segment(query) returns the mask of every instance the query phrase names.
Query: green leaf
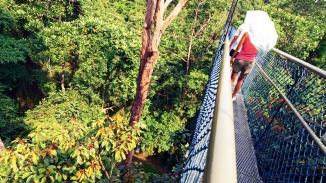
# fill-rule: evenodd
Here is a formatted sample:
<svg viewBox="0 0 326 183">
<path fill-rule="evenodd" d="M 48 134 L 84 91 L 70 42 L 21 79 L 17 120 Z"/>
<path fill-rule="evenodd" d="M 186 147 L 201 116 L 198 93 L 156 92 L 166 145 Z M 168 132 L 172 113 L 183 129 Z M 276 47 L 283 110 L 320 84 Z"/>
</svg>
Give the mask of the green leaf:
<svg viewBox="0 0 326 183">
<path fill-rule="evenodd" d="M 83 164 L 83 160 L 81 156 L 79 154 L 77 157 L 77 163 L 81 165 Z"/>
<path fill-rule="evenodd" d="M 87 158 L 85 159 L 89 160 L 90 154 L 89 155 L 89 151 L 90 150 L 86 149 L 83 151 L 83 155 Z"/>
<path fill-rule="evenodd" d="M 63 179 L 66 180 L 67 180 L 67 175 L 63 174 L 62 174 Z"/>
<path fill-rule="evenodd" d="M 44 176 L 43 178 L 42 176 L 41 183 L 45 183 L 46 181 L 46 177 Z"/>
<path fill-rule="evenodd" d="M 117 162 L 121 162 L 121 152 L 120 151 L 116 151 L 115 154 L 115 159 Z"/>
<path fill-rule="evenodd" d="M 75 176 L 73 176 L 69 178 L 71 179 L 69 180 L 77 180 L 79 179 Z"/>
<path fill-rule="evenodd" d="M 33 180 L 33 175 L 32 175 L 28 177 L 26 181 L 26 183 L 31 183 Z"/>
<path fill-rule="evenodd" d="M 32 161 L 34 164 L 35 165 L 39 164 L 38 163 L 39 158 L 38 157 L 34 152 L 32 155 Z"/>
<path fill-rule="evenodd" d="M 55 180 L 53 176 L 49 176 L 49 177 L 51 181 L 52 182 L 56 181 Z"/>
<path fill-rule="evenodd" d="M 102 148 L 106 146 L 108 143 L 108 141 L 104 140 L 103 142 L 102 140 L 101 146 Z"/>
<path fill-rule="evenodd" d="M 94 145 L 95 149 L 98 149 L 99 148 L 99 144 L 97 140 L 95 142 L 94 140 Z"/>
<path fill-rule="evenodd" d="M 43 173 L 47 170 L 45 168 L 41 168 L 37 171 L 42 174 Z"/>
<path fill-rule="evenodd" d="M 94 148 L 93 148 L 91 149 L 90 150 L 90 154 L 95 160 L 96 158 L 96 152 Z"/>
<path fill-rule="evenodd" d="M 123 160 L 127 159 L 126 158 L 126 157 L 125 153 L 121 152 L 122 161 Z"/>
<path fill-rule="evenodd" d="M 30 167 L 30 168 L 33 173 L 37 173 L 37 168 L 33 166 Z"/>
<path fill-rule="evenodd" d="M 24 179 L 32 174 L 32 172 L 27 172 L 22 175 L 22 179 Z"/>
<path fill-rule="evenodd" d="M 75 158 L 77 156 L 78 152 L 77 148 L 71 155 L 72 158 Z"/>
<path fill-rule="evenodd" d="M 44 161 L 45 166 L 49 166 L 49 159 L 47 158 L 45 158 Z"/>
<path fill-rule="evenodd" d="M 60 173 L 56 173 L 55 178 L 57 181 L 61 182 L 62 180 L 62 175 Z"/>
</svg>

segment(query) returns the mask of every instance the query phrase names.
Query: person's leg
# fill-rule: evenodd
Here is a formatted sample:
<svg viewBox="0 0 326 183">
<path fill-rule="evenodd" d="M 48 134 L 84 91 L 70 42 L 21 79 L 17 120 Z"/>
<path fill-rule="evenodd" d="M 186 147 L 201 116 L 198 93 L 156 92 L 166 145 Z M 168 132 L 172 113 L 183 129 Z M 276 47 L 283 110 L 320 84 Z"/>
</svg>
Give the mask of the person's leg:
<svg viewBox="0 0 326 183">
<path fill-rule="evenodd" d="M 232 97 L 235 97 L 238 92 L 240 89 L 242 85 L 244 79 L 247 75 L 248 74 L 243 74 L 242 71 L 237 81 L 237 83 L 233 92 Z"/>
<path fill-rule="evenodd" d="M 238 72 L 235 72 L 233 69 L 232 72 L 231 77 L 231 81 L 232 87 L 234 83 L 237 78 L 238 74 Z"/>
<path fill-rule="evenodd" d="M 243 61 L 236 59 L 235 60 L 232 65 L 232 69 L 231 80 L 232 87 L 234 83 L 237 79 L 239 71 L 240 72 L 243 65 Z"/>
</svg>

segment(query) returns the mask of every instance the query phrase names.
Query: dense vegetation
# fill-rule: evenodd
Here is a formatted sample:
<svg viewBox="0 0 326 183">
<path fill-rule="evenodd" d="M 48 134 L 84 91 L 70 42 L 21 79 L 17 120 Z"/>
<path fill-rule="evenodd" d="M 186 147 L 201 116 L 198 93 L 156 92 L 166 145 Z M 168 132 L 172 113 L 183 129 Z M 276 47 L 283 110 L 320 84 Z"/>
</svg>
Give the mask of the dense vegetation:
<svg viewBox="0 0 326 183">
<path fill-rule="evenodd" d="M 160 57 L 154 70 L 149 92 L 141 118 L 141 122 L 132 128 L 128 126 L 131 107 L 134 98 L 139 65 L 139 54 L 141 46 L 141 33 L 147 1 L 139 0 L 64 0 L 50 1 L 0 0 L 0 137 L 8 148 L 0 158 L 0 180 L 6 182 L 71 181 L 76 180 L 80 181 L 99 182 L 108 180 L 112 182 L 136 180 L 140 182 L 163 179 L 168 182 L 172 177 L 164 177 L 145 172 L 137 163 L 133 169 L 125 170 L 120 162 L 126 158 L 126 154 L 133 148 L 144 156 L 159 154 L 167 155 L 170 162 L 168 169 L 182 162 L 183 155 L 187 147 L 196 113 L 200 106 L 215 50 L 226 18 L 230 2 L 226 0 L 207 0 L 189 1 L 165 32 L 160 43 Z M 326 51 L 325 26 L 326 1 L 301 2 L 293 0 L 247 1 L 240 1 L 234 20 L 235 28 L 242 23 L 247 10 L 260 9 L 268 12 L 276 25 L 279 36 L 277 47 L 295 56 L 306 60 L 320 67 L 325 67 Z M 124 178 L 119 176 L 124 171 Z"/>
</svg>

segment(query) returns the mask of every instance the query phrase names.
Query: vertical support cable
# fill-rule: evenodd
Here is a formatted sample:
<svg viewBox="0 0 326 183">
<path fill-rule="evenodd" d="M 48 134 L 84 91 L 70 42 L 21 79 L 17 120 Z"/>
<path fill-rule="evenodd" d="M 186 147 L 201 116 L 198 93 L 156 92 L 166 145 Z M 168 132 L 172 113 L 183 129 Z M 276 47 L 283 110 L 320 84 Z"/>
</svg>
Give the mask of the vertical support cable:
<svg viewBox="0 0 326 183">
<path fill-rule="evenodd" d="M 234 119 L 233 112 L 233 104 L 231 100 L 232 96 L 231 92 L 230 67 L 229 44 L 229 40 L 226 36 L 223 55 L 219 80 L 219 85 L 216 97 L 214 113 L 212 124 L 206 164 L 204 175 L 204 183 L 214 182 L 212 183 L 218 182 L 237 183 L 236 155 L 235 144 Z"/>
</svg>

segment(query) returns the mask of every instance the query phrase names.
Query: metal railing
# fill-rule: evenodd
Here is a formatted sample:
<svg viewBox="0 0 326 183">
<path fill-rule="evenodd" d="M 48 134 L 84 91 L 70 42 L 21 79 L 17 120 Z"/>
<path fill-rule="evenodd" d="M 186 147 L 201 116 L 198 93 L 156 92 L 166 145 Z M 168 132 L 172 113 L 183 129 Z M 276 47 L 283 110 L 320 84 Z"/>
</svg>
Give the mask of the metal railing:
<svg viewBox="0 0 326 183">
<path fill-rule="evenodd" d="M 215 155 L 215 150 L 221 151 L 226 145 L 218 147 L 217 146 L 216 142 L 221 142 L 224 140 L 228 140 L 233 141 L 230 146 L 236 142 L 233 136 L 231 139 L 221 139 L 210 143 L 210 139 L 220 138 L 223 134 L 225 135 L 234 134 L 234 129 L 228 134 L 224 134 L 225 132 L 220 132 L 221 126 L 225 125 L 226 121 L 222 122 L 221 123 L 222 115 L 215 115 L 215 119 L 219 121 L 212 125 L 214 113 L 214 107 L 223 104 L 222 94 L 217 94 L 218 88 L 223 89 L 219 86 L 219 82 L 225 82 L 223 85 L 229 82 L 229 88 L 231 87 L 230 80 L 230 73 L 227 78 L 226 68 L 224 73 L 220 73 L 221 70 L 223 50 L 223 44 L 231 27 L 231 23 L 238 0 L 233 0 L 229 12 L 217 50 L 214 59 L 202 104 L 196 120 L 196 126 L 195 128 L 185 164 L 182 173 L 181 182 L 187 182 L 191 183 L 196 182 L 202 182 L 204 177 L 204 169 L 205 171 L 205 182 L 216 182 L 216 177 L 223 177 L 230 178 L 231 181 L 222 181 L 225 182 L 233 182 L 236 178 L 236 170 L 234 161 L 235 159 L 235 149 L 234 152 L 234 157 L 228 165 L 232 165 L 228 171 L 231 177 L 223 175 L 224 168 L 222 164 L 220 155 Z M 227 89 L 223 92 L 228 92 L 229 97 L 225 97 L 231 104 L 231 89 Z M 223 111 L 218 109 L 226 115 L 228 120 L 234 118 L 227 114 L 234 114 L 231 112 Z M 228 45 L 224 45 L 224 52 L 228 52 Z M 217 168 L 221 175 L 215 174 L 216 166 L 220 166 Z M 208 149 L 216 149 L 211 151 L 209 157 L 207 157 Z M 229 129 L 233 123 L 227 123 Z M 223 76 L 223 81 L 219 79 L 222 74 Z M 205 168 L 207 162 L 209 167 L 210 168 Z M 228 67 L 224 63 L 222 67 Z M 221 164 L 219 165 L 216 163 L 218 160 Z M 228 60 L 229 58 L 225 57 L 224 60 Z M 216 102 L 216 97 L 220 98 Z M 234 151 L 229 149 L 227 152 Z M 228 56 L 230 54 L 223 54 Z M 218 131 L 214 131 L 218 129 Z M 230 61 L 223 61 L 226 62 Z"/>
<path fill-rule="evenodd" d="M 243 83 L 243 95 L 245 100 L 251 133 L 255 142 L 255 148 L 260 175 L 265 182 L 324 182 L 326 174 L 326 164 L 325 147 L 321 140 L 326 131 L 326 116 L 325 112 L 326 84 L 325 76 L 326 72 L 279 50 L 274 49 L 268 55 L 258 58 L 256 66 Z"/>
<path fill-rule="evenodd" d="M 230 70 L 229 42 L 228 36 L 225 40 L 224 48 L 220 74 L 218 91 L 217 92 L 211 131 L 209 143 L 208 152 L 205 170 L 204 175 L 204 182 L 220 182 L 237 183 L 236 157 L 235 142 L 234 123 L 233 110 L 233 105 L 231 100 L 232 96 L 230 76 L 231 75 Z"/>
<path fill-rule="evenodd" d="M 204 177 L 204 170 L 206 171 L 205 182 L 215 182 L 216 177 L 223 178 L 230 178 L 230 180 L 236 180 L 236 173 L 231 178 L 222 173 L 226 169 L 220 159 L 226 158 L 224 155 L 216 155 L 215 152 L 221 151 L 225 151 L 225 146 L 229 146 L 234 149 L 234 126 L 232 129 L 233 121 L 233 117 L 230 76 L 229 54 L 224 54 L 224 64 L 222 64 L 222 58 L 223 52 L 228 52 L 228 42 L 227 40 L 223 50 L 223 43 L 226 38 L 225 34 L 221 39 L 219 47 L 217 50 L 203 101 L 196 123 L 196 128 L 194 131 L 193 137 L 182 174 L 181 182 L 202 182 Z M 235 169 L 226 171 L 230 172 L 236 172 L 236 168 L 233 162 L 235 159 L 235 150 L 231 150 L 219 153 L 229 153 L 233 151 L 234 156 L 230 158 L 231 162 L 224 164 Z M 229 107 L 225 108 L 221 108 L 226 100 L 231 103 Z M 216 172 L 219 168 L 221 171 L 222 176 L 217 176 Z M 225 133 L 223 125 L 226 125 L 228 130 L 232 130 Z M 232 138 L 225 139 L 224 135 L 233 136 Z M 224 88 L 219 85 L 223 83 L 227 88 L 222 90 Z M 226 142 L 233 141 L 232 143 L 226 145 L 225 142 Z M 211 151 L 209 156 L 207 158 L 208 150 Z M 216 122 L 212 125 L 213 117 Z M 226 120 L 223 120 L 223 115 L 226 116 Z M 214 116 L 214 111 L 219 114 Z M 205 168 L 207 162 L 209 168 Z M 222 138 L 217 141 L 216 138 Z M 219 161 L 218 165 L 215 161 Z M 220 93 L 218 95 L 218 89 Z M 217 109 L 215 111 L 215 105 Z M 230 157 L 230 154 L 226 155 Z M 221 166 L 218 168 L 215 166 Z"/>
</svg>

